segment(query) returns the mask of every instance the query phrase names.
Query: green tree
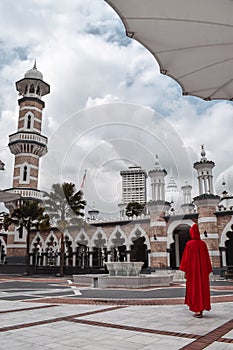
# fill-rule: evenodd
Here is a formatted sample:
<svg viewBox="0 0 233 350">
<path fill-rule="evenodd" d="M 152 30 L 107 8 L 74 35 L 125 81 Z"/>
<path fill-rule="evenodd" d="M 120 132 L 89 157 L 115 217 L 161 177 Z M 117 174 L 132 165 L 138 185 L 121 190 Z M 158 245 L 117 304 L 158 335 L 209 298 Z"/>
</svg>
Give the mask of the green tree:
<svg viewBox="0 0 233 350">
<path fill-rule="evenodd" d="M 60 276 L 63 276 L 64 268 L 64 230 L 69 224 L 76 223 L 84 216 L 84 211 L 86 203 L 83 198 L 83 194 L 82 190 L 76 191 L 75 184 L 71 183 L 64 182 L 63 184 L 53 184 L 50 192 L 46 194 L 44 203 L 45 205 L 45 210 L 54 221 L 56 226 L 60 230 L 61 234 L 61 240 L 60 263 Z"/>
<path fill-rule="evenodd" d="M 44 202 L 46 210 L 49 214 L 56 222 L 64 221 L 69 221 L 75 217 L 83 217 L 84 215 L 83 211 L 85 208 L 86 203 L 83 199 L 83 192 L 80 190 L 76 192 L 75 184 L 71 183 L 64 182 L 63 184 L 53 184 L 50 192 L 46 193 Z"/>
<path fill-rule="evenodd" d="M 137 202 L 132 202 L 128 203 L 125 210 L 126 216 L 131 217 L 135 216 L 137 217 L 143 214 L 145 208 L 145 204 L 141 204 Z"/>
<path fill-rule="evenodd" d="M 30 239 L 31 230 L 36 229 L 45 230 L 49 228 L 49 216 L 44 213 L 44 209 L 39 202 L 30 200 L 26 200 L 21 203 L 20 207 L 16 208 L 10 213 L 4 213 L 3 226 L 6 231 L 10 225 L 18 226 L 18 230 L 21 231 L 24 227 L 26 230 L 26 256 L 25 263 L 26 267 L 25 272 L 27 275 L 30 272 L 29 267 L 30 263 L 29 259 Z"/>
</svg>

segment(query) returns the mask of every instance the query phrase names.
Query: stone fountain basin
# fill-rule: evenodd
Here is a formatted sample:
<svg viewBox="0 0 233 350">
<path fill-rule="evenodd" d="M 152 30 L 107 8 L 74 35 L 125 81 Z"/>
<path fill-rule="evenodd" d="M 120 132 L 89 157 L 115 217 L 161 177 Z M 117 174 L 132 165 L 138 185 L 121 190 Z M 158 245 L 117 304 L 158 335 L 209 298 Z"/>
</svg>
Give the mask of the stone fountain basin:
<svg viewBox="0 0 233 350">
<path fill-rule="evenodd" d="M 145 288 L 149 288 L 161 286 L 169 286 L 173 281 L 173 276 L 174 275 L 170 274 L 169 275 L 165 275 L 161 276 L 157 275 L 150 275 L 128 276 L 100 276 L 98 279 L 98 288 L 121 288 L 130 289 Z"/>
<path fill-rule="evenodd" d="M 163 286 L 169 286 L 173 281 L 173 274 L 169 273 L 164 275 L 156 274 L 147 275 L 131 276 L 110 276 L 105 274 L 85 275 L 73 275 L 73 279 L 74 283 L 88 286 L 96 288 L 123 288 L 128 289 L 147 288 Z"/>
<path fill-rule="evenodd" d="M 105 262 L 105 264 L 109 272 L 109 276 L 139 276 L 143 265 L 145 263 L 141 262 Z"/>
<path fill-rule="evenodd" d="M 173 273 L 170 271 L 158 271 L 149 275 L 140 274 L 143 262 L 106 262 L 106 264 L 109 274 L 95 275 L 73 275 L 73 279 L 75 283 L 86 284 L 90 285 L 95 288 L 124 288 L 128 289 L 145 288 L 155 287 L 162 286 L 169 286 L 173 281 Z"/>
</svg>

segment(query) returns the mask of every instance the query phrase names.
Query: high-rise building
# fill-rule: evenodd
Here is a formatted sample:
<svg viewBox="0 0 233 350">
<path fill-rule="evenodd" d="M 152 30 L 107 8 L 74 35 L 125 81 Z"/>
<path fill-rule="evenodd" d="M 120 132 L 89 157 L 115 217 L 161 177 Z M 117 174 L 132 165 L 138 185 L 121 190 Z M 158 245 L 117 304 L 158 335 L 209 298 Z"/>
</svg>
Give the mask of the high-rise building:
<svg viewBox="0 0 233 350">
<path fill-rule="evenodd" d="M 122 177 L 122 203 L 127 205 L 128 203 L 132 202 L 136 202 L 142 204 L 146 203 L 147 201 L 147 172 L 144 170 L 139 166 L 131 166 L 127 169 L 129 170 L 124 170 L 119 173 Z"/>
</svg>

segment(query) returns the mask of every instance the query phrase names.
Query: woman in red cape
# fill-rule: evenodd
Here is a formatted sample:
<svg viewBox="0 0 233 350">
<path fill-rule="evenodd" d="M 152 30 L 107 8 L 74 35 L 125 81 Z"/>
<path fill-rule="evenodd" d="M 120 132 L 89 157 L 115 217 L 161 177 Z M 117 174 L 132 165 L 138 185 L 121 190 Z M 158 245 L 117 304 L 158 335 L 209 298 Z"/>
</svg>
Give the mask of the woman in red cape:
<svg viewBox="0 0 233 350">
<path fill-rule="evenodd" d="M 189 309 L 195 313 L 194 316 L 199 318 L 202 317 L 203 311 L 211 309 L 210 300 L 210 294 L 209 275 L 212 270 L 210 259 L 206 243 L 201 240 L 198 225 L 194 224 L 190 229 L 191 240 L 187 242 L 182 258 L 180 266 L 180 270 L 184 271 L 186 279 L 186 291 L 185 302 L 189 307 Z"/>
</svg>

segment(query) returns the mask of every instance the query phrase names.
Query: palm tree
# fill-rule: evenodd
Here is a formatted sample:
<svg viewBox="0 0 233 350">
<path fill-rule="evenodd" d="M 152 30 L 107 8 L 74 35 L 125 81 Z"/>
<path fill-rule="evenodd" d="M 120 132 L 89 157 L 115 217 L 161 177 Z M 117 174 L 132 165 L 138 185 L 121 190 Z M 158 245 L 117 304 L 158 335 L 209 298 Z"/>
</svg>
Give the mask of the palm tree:
<svg viewBox="0 0 233 350">
<path fill-rule="evenodd" d="M 27 233 L 26 238 L 26 257 L 25 261 L 26 269 L 25 273 L 29 275 L 30 269 L 29 270 L 30 262 L 29 254 L 30 246 L 30 236 L 32 229 L 38 229 L 45 230 L 49 228 L 49 216 L 44 213 L 44 209 L 39 202 L 30 200 L 26 200 L 21 203 L 20 207 L 16 208 L 10 213 L 5 213 L 3 223 L 4 229 L 7 230 L 10 225 L 19 226 L 17 230 L 23 230 L 24 227 Z"/>
<path fill-rule="evenodd" d="M 76 192 L 75 184 L 65 182 L 62 184 L 57 183 L 52 185 L 52 190 L 46 194 L 44 203 L 46 211 L 55 222 L 58 228 L 61 232 L 61 240 L 60 263 L 60 276 L 63 276 L 64 268 L 64 232 L 65 228 L 71 223 L 75 222 L 79 218 L 84 216 L 84 211 L 86 203 L 83 199 L 83 192 L 80 190 Z"/>
</svg>

